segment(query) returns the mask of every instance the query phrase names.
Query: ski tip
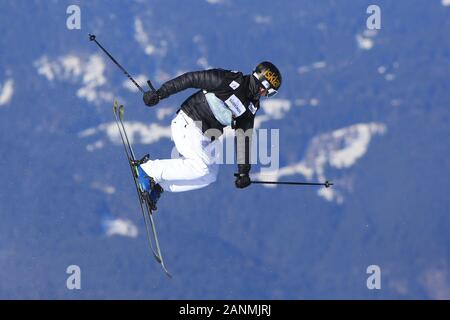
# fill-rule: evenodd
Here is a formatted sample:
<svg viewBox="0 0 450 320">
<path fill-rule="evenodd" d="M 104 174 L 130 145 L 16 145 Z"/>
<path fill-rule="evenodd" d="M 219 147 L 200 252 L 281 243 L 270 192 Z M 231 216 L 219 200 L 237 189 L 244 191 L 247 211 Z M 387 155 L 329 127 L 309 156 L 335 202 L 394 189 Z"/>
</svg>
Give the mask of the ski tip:
<svg viewBox="0 0 450 320">
<path fill-rule="evenodd" d="M 172 279 L 173 277 L 171 273 L 169 272 L 165 266 L 164 262 L 163 261 L 159 256 L 154 253 L 154 256 L 157 261 L 161 266 L 164 272 L 168 277 Z"/>
<path fill-rule="evenodd" d="M 118 101 L 116 100 L 114 100 L 113 107 L 114 112 L 116 112 L 118 107 Z"/>
<path fill-rule="evenodd" d="M 166 270 L 164 270 L 166 275 L 171 279 L 174 277 Z"/>
<path fill-rule="evenodd" d="M 169 278 L 173 278 L 172 274 L 168 271 L 164 264 L 164 262 L 161 262 L 161 266 L 164 272 Z"/>
<path fill-rule="evenodd" d="M 124 112 L 124 107 L 125 106 L 121 105 L 119 107 L 119 114 L 121 119 L 123 120 Z"/>
</svg>

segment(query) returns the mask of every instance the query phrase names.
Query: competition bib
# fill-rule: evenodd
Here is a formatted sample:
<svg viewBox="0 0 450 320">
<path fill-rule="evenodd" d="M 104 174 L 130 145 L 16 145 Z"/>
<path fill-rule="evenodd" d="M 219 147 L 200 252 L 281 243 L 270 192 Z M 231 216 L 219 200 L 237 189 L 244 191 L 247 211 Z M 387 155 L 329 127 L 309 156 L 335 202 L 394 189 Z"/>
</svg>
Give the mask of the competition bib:
<svg viewBox="0 0 450 320">
<path fill-rule="evenodd" d="M 245 106 L 242 103 L 239 99 L 239 98 L 234 95 L 231 95 L 225 102 L 226 104 L 230 109 L 235 117 L 237 117 L 243 114 L 246 110 Z"/>
</svg>

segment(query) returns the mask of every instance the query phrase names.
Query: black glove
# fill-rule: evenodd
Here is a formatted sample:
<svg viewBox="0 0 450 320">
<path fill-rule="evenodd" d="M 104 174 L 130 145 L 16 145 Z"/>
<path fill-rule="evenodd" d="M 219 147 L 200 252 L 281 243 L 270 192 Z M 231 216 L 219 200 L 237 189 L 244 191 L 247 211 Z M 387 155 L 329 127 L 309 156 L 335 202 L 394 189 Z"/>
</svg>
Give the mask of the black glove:
<svg viewBox="0 0 450 320">
<path fill-rule="evenodd" d="M 143 98 L 144 103 L 148 106 L 155 106 L 160 100 L 160 96 L 158 92 L 159 91 L 148 90 L 150 91 L 145 92 Z"/>
<path fill-rule="evenodd" d="M 235 186 L 238 188 L 244 188 L 248 187 L 251 183 L 251 181 L 249 175 L 250 170 L 251 166 L 248 164 L 238 164 L 238 171 L 240 172 L 235 174 L 236 179 L 235 180 Z"/>
</svg>

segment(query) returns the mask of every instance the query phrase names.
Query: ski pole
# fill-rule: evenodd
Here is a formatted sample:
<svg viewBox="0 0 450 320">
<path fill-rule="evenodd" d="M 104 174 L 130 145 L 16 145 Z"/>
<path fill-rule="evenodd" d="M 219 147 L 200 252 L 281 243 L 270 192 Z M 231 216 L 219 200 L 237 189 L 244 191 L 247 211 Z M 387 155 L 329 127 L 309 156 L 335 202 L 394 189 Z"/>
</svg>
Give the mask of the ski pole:
<svg viewBox="0 0 450 320">
<path fill-rule="evenodd" d="M 328 188 L 334 184 L 328 181 L 327 181 L 324 183 L 319 183 L 299 182 L 288 182 L 268 181 L 253 181 L 252 179 L 251 183 L 260 184 L 267 184 L 286 185 L 298 185 L 317 186 L 324 186 L 327 188 Z"/>
<path fill-rule="evenodd" d="M 96 39 L 96 36 L 93 34 L 89 34 L 89 39 L 90 41 L 94 41 L 105 54 L 120 68 L 123 72 L 136 86 L 142 93 L 146 93 L 145 92 L 142 88 L 133 78 L 114 58 Z M 148 80 L 147 83 L 152 90 L 152 91 L 156 91 L 152 84 L 150 80 Z"/>
</svg>

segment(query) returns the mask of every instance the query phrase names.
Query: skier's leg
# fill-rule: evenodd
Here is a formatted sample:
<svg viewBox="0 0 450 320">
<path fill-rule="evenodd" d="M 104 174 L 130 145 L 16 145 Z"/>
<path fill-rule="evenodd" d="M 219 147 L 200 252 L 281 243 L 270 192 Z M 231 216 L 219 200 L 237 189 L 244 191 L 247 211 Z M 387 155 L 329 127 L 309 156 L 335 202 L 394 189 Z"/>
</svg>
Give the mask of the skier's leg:
<svg viewBox="0 0 450 320">
<path fill-rule="evenodd" d="M 208 174 L 197 179 L 191 180 L 179 180 L 165 181 L 159 182 L 163 189 L 172 192 L 181 192 L 199 189 L 207 186 L 212 183 L 216 181 L 218 172 L 218 164 L 210 166 Z"/>
<path fill-rule="evenodd" d="M 177 159 L 151 160 L 141 165 L 144 170 L 149 176 L 153 177 L 155 181 L 163 186 L 176 185 L 184 185 L 192 187 L 208 185 L 212 179 L 208 178 L 201 179 L 202 177 L 215 176 L 211 171 L 211 166 L 215 164 L 215 159 L 206 150 L 211 147 L 211 143 L 209 139 L 204 136 L 201 131 L 190 118 L 189 119 L 181 110 L 173 120 L 171 125 L 172 133 L 172 138 L 178 151 L 184 157 Z"/>
<path fill-rule="evenodd" d="M 204 138 L 199 134 L 194 133 L 192 128 L 186 127 L 182 118 L 181 119 L 179 114 L 172 122 L 172 139 L 174 140 L 177 150 L 182 156 L 181 158 L 157 160 L 150 160 L 142 165 L 142 167 L 147 174 L 155 179 L 156 182 L 179 180 L 192 180 L 200 178 L 208 174 L 209 172 L 208 166 L 198 154 L 202 151 L 197 149 L 202 149 L 201 140 Z"/>
<path fill-rule="evenodd" d="M 198 159 L 188 159 L 184 158 L 176 159 L 150 160 L 146 163 L 141 165 L 144 170 L 149 176 L 153 177 L 156 182 L 159 183 L 163 181 L 184 180 L 191 180 L 198 179 L 209 174 L 208 166 Z"/>
</svg>

